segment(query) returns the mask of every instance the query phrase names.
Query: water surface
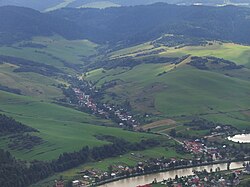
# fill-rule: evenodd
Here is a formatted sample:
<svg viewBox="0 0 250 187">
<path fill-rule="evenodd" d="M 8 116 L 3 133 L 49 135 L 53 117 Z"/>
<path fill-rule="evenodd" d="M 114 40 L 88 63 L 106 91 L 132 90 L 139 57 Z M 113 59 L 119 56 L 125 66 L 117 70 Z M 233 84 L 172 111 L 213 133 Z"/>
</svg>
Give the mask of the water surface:
<svg viewBox="0 0 250 187">
<path fill-rule="evenodd" d="M 157 181 L 162 181 L 163 179 L 174 178 L 177 174 L 179 177 L 184 176 L 193 175 L 193 170 L 200 171 L 204 170 L 205 168 L 209 173 L 212 168 L 214 172 L 219 166 L 220 170 L 227 170 L 227 164 L 212 164 L 214 165 L 196 167 L 183 169 L 178 169 L 170 171 L 153 174 L 151 174 L 124 179 L 99 186 L 102 187 L 135 187 L 139 185 L 150 184 L 156 177 Z M 232 162 L 230 166 L 230 169 L 233 169 L 242 168 L 244 162 Z"/>
</svg>

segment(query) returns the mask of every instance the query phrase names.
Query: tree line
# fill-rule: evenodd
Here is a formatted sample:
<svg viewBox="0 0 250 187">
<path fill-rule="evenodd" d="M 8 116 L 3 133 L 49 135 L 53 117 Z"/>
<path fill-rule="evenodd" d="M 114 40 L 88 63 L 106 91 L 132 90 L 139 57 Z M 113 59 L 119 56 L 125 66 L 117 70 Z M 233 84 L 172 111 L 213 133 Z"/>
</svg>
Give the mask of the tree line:
<svg viewBox="0 0 250 187">
<path fill-rule="evenodd" d="M 0 114 L 0 135 L 5 135 L 13 133 L 17 133 L 30 132 L 37 132 L 39 131 L 35 129 L 21 123 L 16 121 L 16 120 L 3 114 Z"/>
<path fill-rule="evenodd" d="M 159 145 L 161 143 L 158 141 L 153 139 L 143 140 L 137 143 L 133 143 L 117 138 L 113 138 L 111 144 L 106 145 L 99 147 L 90 148 L 86 146 L 80 150 L 72 153 L 64 153 L 59 156 L 59 158 L 50 162 L 39 161 L 35 161 L 28 163 L 16 159 L 8 152 L 0 149 L 0 186 L 7 187 L 25 187 L 37 182 L 50 176 L 56 172 L 61 172 L 72 168 L 90 161 L 97 161 L 103 159 L 120 155 L 125 153 L 129 151 L 135 151 L 142 150 Z"/>
</svg>

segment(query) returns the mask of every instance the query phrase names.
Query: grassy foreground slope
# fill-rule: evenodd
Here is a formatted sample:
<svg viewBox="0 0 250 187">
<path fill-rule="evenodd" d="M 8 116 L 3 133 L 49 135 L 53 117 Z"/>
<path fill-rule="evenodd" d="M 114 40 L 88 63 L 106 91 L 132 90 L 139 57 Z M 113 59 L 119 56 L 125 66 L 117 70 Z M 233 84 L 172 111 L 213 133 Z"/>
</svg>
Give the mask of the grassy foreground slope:
<svg viewBox="0 0 250 187">
<path fill-rule="evenodd" d="M 36 159 L 41 160 L 49 160 L 57 158 L 62 152 L 72 152 L 80 149 L 84 146 L 99 146 L 105 144 L 107 142 L 96 139 L 95 135 L 111 135 L 123 138 L 129 141 L 138 141 L 144 138 L 150 137 L 150 135 L 133 133 L 116 128 L 99 126 L 97 125 L 105 124 L 109 124 L 112 122 L 99 119 L 93 116 L 78 111 L 53 104 L 44 102 L 39 100 L 31 99 L 28 97 L 11 94 L 4 92 L 0 92 L 0 112 L 13 117 L 17 120 L 34 128 L 40 131 L 34 135 L 39 136 L 46 142 L 28 151 L 23 150 L 21 151 L 10 151 L 18 158 L 28 160 L 32 160 Z M 8 150 L 7 145 L 8 139 L 2 139 L 0 141 L 0 147 Z"/>
</svg>

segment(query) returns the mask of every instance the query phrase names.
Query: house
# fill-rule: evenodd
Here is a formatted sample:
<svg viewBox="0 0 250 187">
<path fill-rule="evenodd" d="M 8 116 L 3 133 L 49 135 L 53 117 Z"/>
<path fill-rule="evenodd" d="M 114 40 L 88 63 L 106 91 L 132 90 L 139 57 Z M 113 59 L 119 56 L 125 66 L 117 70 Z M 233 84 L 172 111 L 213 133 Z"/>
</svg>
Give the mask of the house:
<svg viewBox="0 0 250 187">
<path fill-rule="evenodd" d="M 80 181 L 78 180 L 74 180 L 76 181 L 72 181 L 72 185 L 75 186 L 79 186 L 80 185 Z"/>
<path fill-rule="evenodd" d="M 250 174 L 250 164 L 248 163 L 247 163 L 243 172 L 245 174 Z"/>
<path fill-rule="evenodd" d="M 145 184 L 147 185 L 140 185 L 136 187 L 153 187 L 149 184 Z"/>
<path fill-rule="evenodd" d="M 56 182 L 55 186 L 58 187 L 64 187 L 64 182 L 62 181 L 54 181 Z"/>
</svg>

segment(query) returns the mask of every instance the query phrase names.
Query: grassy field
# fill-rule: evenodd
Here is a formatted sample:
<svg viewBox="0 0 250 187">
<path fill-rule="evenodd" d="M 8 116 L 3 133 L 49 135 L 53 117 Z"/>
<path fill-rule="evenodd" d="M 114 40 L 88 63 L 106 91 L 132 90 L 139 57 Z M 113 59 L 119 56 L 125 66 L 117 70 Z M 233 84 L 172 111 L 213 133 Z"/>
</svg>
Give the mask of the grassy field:
<svg viewBox="0 0 250 187">
<path fill-rule="evenodd" d="M 62 38 L 58 36 L 52 37 L 37 37 L 30 41 L 21 42 L 14 44 L 10 46 L 0 46 L 0 55 L 10 56 L 19 58 L 23 58 L 29 60 L 53 66 L 59 69 L 68 74 L 75 75 L 76 71 L 67 66 L 69 65 L 80 64 L 84 64 L 83 58 L 95 54 L 97 45 L 93 43 L 86 40 L 80 40 L 70 41 Z M 0 64 L 0 85 L 21 90 L 21 93 L 24 95 L 35 97 L 43 99 L 52 99 L 57 98 L 57 99 L 62 97 L 62 91 L 56 86 L 61 83 L 65 84 L 64 80 L 58 77 L 51 77 L 45 76 L 35 73 L 27 72 L 29 73 L 17 72 L 12 72 L 19 67 L 12 64 L 5 64 Z M 34 44 L 44 46 L 42 47 L 33 47 Z M 66 62 L 67 64 L 63 63 Z"/>
<path fill-rule="evenodd" d="M 246 46 L 238 44 L 217 42 L 213 41 L 215 42 L 208 42 L 212 44 L 213 45 L 197 46 L 188 46 L 180 48 L 161 46 L 155 47 L 149 42 L 135 46 L 123 49 L 113 52 L 110 56 L 111 58 L 126 57 L 130 56 L 134 57 L 136 55 L 141 54 L 145 54 L 147 57 L 147 53 L 148 53 L 159 50 L 164 50 L 159 53 L 161 56 L 178 57 L 183 56 L 189 54 L 193 56 L 213 56 L 219 58 L 221 58 L 232 61 L 238 64 L 243 65 L 249 68 L 250 66 L 250 46 Z"/>
<path fill-rule="evenodd" d="M 49 160 L 57 158 L 62 152 L 72 152 L 80 149 L 84 146 L 99 146 L 108 142 L 96 140 L 95 136 L 100 134 L 118 136 L 116 137 L 124 138 L 129 141 L 139 141 L 145 138 L 154 137 L 151 135 L 130 132 L 117 128 L 98 126 L 104 124 L 108 125 L 112 122 L 103 120 L 87 114 L 71 109 L 38 100 L 32 99 L 28 97 L 11 94 L 4 92 L 0 92 L 0 112 L 12 117 L 21 122 L 39 130 L 40 132 L 35 134 L 45 140 L 45 143 L 36 147 L 32 150 L 26 151 L 10 151 L 18 158 L 28 160 L 38 159 L 41 160 Z M 8 149 L 6 146 L 6 140 L 1 139 L 0 143 L 0 147 Z"/>
<path fill-rule="evenodd" d="M 94 72 L 90 72 L 87 79 L 97 83 L 95 84 L 99 86 L 106 82 L 113 80 L 119 80 L 119 84 L 106 90 L 107 94 L 104 101 L 111 102 L 121 103 L 125 98 L 129 98 L 135 111 L 152 113 L 152 115 L 157 115 L 164 119 L 169 118 L 178 120 L 182 117 L 189 118 L 193 116 L 199 116 L 212 121 L 230 124 L 243 129 L 249 126 L 249 115 L 245 112 L 249 110 L 250 99 L 249 101 L 249 83 L 250 47 L 231 43 L 212 42 L 212 45 L 200 46 L 189 46 L 181 48 L 165 47 L 154 47 L 149 42 L 140 45 L 120 50 L 112 53 L 111 58 L 134 56 L 138 54 L 144 54 L 161 49 L 166 50 L 159 53 L 160 56 L 179 57 L 188 54 L 194 56 L 212 56 L 232 61 L 240 65 L 244 65 L 246 68 L 239 70 L 234 70 L 226 72 L 220 71 L 203 71 L 186 65 L 187 61 L 176 66 L 165 64 L 145 64 L 137 66 L 130 70 L 126 70 L 119 68 L 107 71 L 104 74 L 101 69 Z M 164 130 L 164 127 L 158 127 L 154 130 Z M 165 71 L 164 75 L 158 75 Z M 112 93 L 116 93 L 116 98 Z M 231 76 L 226 76 L 227 73 Z"/>
<path fill-rule="evenodd" d="M 59 83 L 63 83 L 63 81 L 54 77 L 49 77 L 33 73 L 14 73 L 13 70 L 17 68 L 14 65 L 10 64 L 0 64 L 0 85 L 4 86 L 8 86 L 10 88 L 19 89 L 21 92 L 21 94 L 25 95 L 39 98 L 44 99 L 50 99 L 59 98 L 63 97 L 62 92 L 57 86 Z"/>
<path fill-rule="evenodd" d="M 83 64 L 82 58 L 88 56 L 95 54 L 97 45 L 93 43 L 86 40 L 76 40 L 70 41 L 62 38 L 58 36 L 52 37 L 36 37 L 32 39 L 34 40 L 22 42 L 8 46 L 0 47 L 0 55 L 4 55 L 17 57 L 26 59 L 46 64 L 54 66 L 63 70 L 65 70 L 65 65 L 61 61 L 55 58 L 58 58 L 72 64 Z M 28 43 L 45 45 L 45 48 L 23 47 L 23 45 Z"/>
<path fill-rule="evenodd" d="M 182 48 L 178 49 L 174 49 L 172 48 L 166 51 L 167 52 L 162 52 L 161 55 L 167 55 L 165 56 L 172 55 L 177 55 L 175 56 L 190 54 L 193 56 L 212 56 L 232 61 L 238 64 L 245 65 L 246 67 L 250 67 L 250 46 L 238 45 L 239 44 L 229 43 L 222 43 L 216 42 L 212 44 L 214 45 L 198 46 L 189 46 Z"/>
<path fill-rule="evenodd" d="M 246 122 L 249 120 L 249 116 L 242 114 L 242 112 L 249 109 L 250 99 L 249 101 L 250 86 L 250 82 L 244 79 L 226 76 L 220 72 L 216 72 L 199 70 L 188 65 L 183 64 L 173 67 L 173 65 L 163 64 L 143 64 L 137 66 L 130 70 L 125 70 L 119 67 L 114 75 L 115 69 L 104 72 L 99 70 L 97 70 L 88 74 L 87 79 L 97 83 L 95 84 L 99 86 L 106 82 L 113 80 L 119 80 L 119 84 L 106 90 L 107 94 L 114 93 L 116 94 L 115 101 L 119 103 L 128 97 L 135 111 L 151 113 L 155 115 L 162 115 L 166 118 L 170 118 L 171 119 L 183 116 L 203 116 L 213 120 L 232 123 L 230 113 L 240 114 L 244 116 L 244 120 L 234 120 L 233 125 L 242 128 L 248 126 Z M 105 97 L 106 101 L 113 102 L 114 98 L 110 97 Z M 165 71 L 164 75 L 158 75 Z M 220 115 L 221 117 L 215 116 Z"/>
</svg>

